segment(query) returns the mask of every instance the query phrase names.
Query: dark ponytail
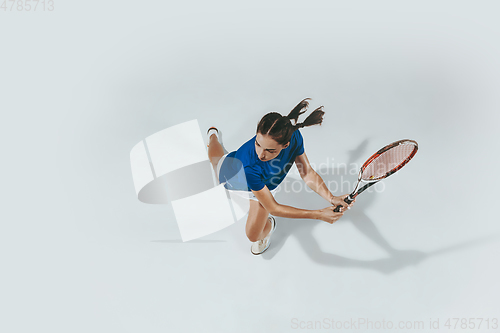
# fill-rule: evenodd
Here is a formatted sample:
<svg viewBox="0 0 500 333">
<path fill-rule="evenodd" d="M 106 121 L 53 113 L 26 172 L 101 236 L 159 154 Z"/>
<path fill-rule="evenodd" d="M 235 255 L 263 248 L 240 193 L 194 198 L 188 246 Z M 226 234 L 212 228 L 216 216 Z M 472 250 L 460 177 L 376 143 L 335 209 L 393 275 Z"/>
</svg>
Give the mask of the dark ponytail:
<svg viewBox="0 0 500 333">
<path fill-rule="evenodd" d="M 292 126 L 296 129 L 300 128 L 314 125 L 318 124 L 322 124 L 324 112 L 323 110 L 323 106 L 320 106 L 311 113 L 302 123 L 298 123 L 297 122 L 295 126 Z"/>
<path fill-rule="evenodd" d="M 294 120 L 295 124 L 297 124 L 298 118 L 301 114 L 305 113 L 308 106 L 309 106 L 309 102 L 310 98 L 306 98 L 300 102 L 287 116 L 288 119 L 293 120 Z"/>
<path fill-rule="evenodd" d="M 305 113 L 308 106 L 310 98 L 306 98 L 299 103 L 286 117 L 276 112 L 272 112 L 265 115 L 260 121 L 257 127 L 257 131 L 255 132 L 265 135 L 269 135 L 279 144 L 284 145 L 289 142 L 294 131 L 300 128 L 322 123 L 324 114 L 323 105 L 314 110 L 302 123 L 298 123 L 298 118 L 301 114 Z M 292 125 L 291 120 L 296 124 Z"/>
</svg>

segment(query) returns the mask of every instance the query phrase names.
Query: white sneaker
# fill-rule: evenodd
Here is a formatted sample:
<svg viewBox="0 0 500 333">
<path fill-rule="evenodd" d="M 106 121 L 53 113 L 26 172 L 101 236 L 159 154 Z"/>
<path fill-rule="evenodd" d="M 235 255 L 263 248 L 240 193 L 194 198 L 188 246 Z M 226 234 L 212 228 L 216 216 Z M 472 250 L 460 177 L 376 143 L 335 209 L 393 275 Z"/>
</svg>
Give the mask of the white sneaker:
<svg viewBox="0 0 500 333">
<path fill-rule="evenodd" d="M 263 239 L 253 243 L 251 247 L 251 253 L 255 255 L 259 255 L 265 252 L 269 247 L 271 240 L 271 236 L 274 231 L 276 228 L 276 222 L 274 218 L 275 217 L 270 216 L 269 219 L 272 223 L 272 227 L 268 235 Z"/>
<path fill-rule="evenodd" d="M 207 147 L 208 147 L 210 142 L 210 138 L 212 134 L 215 134 L 219 142 L 221 142 L 220 139 L 220 135 L 219 130 L 215 127 L 210 127 L 207 132 Z"/>
</svg>

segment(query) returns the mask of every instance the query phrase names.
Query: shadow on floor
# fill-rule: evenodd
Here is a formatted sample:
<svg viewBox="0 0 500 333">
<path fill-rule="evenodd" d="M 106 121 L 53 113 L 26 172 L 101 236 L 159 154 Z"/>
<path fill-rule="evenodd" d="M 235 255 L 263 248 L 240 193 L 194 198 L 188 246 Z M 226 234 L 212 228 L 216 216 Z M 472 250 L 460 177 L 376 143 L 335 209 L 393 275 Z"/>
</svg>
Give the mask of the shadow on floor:
<svg viewBox="0 0 500 333">
<path fill-rule="evenodd" d="M 273 237 L 271 247 L 261 256 L 267 260 L 272 259 L 281 249 L 289 237 L 295 237 L 306 254 L 315 262 L 322 265 L 341 267 L 354 267 L 375 270 L 385 274 L 393 273 L 408 266 L 415 265 L 430 257 L 483 244 L 487 241 L 498 239 L 498 235 L 491 236 L 459 244 L 431 252 L 424 252 L 416 250 L 397 250 L 383 237 L 370 217 L 365 214 L 366 208 L 372 204 L 377 194 L 374 190 L 367 194 L 363 193 L 363 200 L 359 200 L 356 204 L 338 223 L 350 222 L 364 235 L 386 251 L 389 257 L 375 260 L 364 260 L 352 259 L 323 251 L 313 235 L 313 230 L 316 226 L 326 222 L 312 220 L 290 219 L 286 221 L 280 221 L 281 218 L 277 218 L 278 227 Z M 362 161 L 362 155 L 368 157 L 365 151 L 369 140 L 364 140 L 358 147 L 350 152 L 349 161 L 344 166 L 320 168 L 316 170 L 321 176 L 332 192 L 337 195 L 348 193 L 352 190 L 357 179 L 357 171 L 360 167 L 350 164 L 356 161 Z M 304 190 L 300 191 L 289 191 L 279 191 L 275 196 L 277 202 L 299 208 L 318 209 L 328 205 L 323 198 L 314 193 L 309 193 Z M 292 188 L 292 183 L 304 181 L 287 177 L 281 185 L 288 189 Z M 339 184 L 337 194 L 332 188 L 332 184 Z M 347 189 L 350 183 L 351 188 Z"/>
</svg>

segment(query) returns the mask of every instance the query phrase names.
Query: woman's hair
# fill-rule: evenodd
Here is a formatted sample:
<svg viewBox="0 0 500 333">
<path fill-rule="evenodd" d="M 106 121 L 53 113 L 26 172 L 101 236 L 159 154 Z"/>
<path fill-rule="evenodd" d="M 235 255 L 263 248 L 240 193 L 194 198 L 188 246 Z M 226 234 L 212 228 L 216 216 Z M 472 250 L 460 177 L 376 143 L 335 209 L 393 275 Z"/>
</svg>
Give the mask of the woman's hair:
<svg viewBox="0 0 500 333">
<path fill-rule="evenodd" d="M 313 125 L 320 124 L 322 123 L 324 114 L 323 105 L 314 110 L 302 123 L 298 123 L 298 118 L 301 114 L 305 113 L 308 106 L 310 98 L 306 98 L 299 103 L 286 117 L 276 112 L 270 112 L 263 117 L 258 124 L 256 132 L 265 135 L 270 135 L 278 144 L 283 145 L 289 142 L 294 131 L 300 128 Z M 294 125 L 292 125 L 292 120 L 294 121 Z"/>
</svg>

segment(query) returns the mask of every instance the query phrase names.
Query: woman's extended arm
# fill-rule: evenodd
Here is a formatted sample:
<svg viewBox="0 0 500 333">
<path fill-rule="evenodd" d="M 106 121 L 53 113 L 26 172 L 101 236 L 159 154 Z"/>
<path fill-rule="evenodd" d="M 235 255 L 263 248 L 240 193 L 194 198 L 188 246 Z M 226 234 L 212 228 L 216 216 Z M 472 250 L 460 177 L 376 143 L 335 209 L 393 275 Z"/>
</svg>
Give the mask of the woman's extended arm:
<svg viewBox="0 0 500 333">
<path fill-rule="evenodd" d="M 323 180 L 311 166 L 305 153 L 296 157 L 295 162 L 298 170 L 301 177 L 308 186 L 309 187 L 334 206 L 341 205 L 345 208 L 349 206 L 342 200 L 348 195 L 338 196 L 334 196 L 329 190 L 325 184 Z"/>
<path fill-rule="evenodd" d="M 264 188 L 258 191 L 252 191 L 263 207 L 271 214 L 275 216 L 290 218 L 317 219 L 325 221 L 331 224 L 337 221 L 343 214 L 343 212 L 334 212 L 333 210 L 336 206 L 327 207 L 319 210 L 311 210 L 301 209 L 277 203 L 268 188 L 265 185 Z"/>
</svg>

